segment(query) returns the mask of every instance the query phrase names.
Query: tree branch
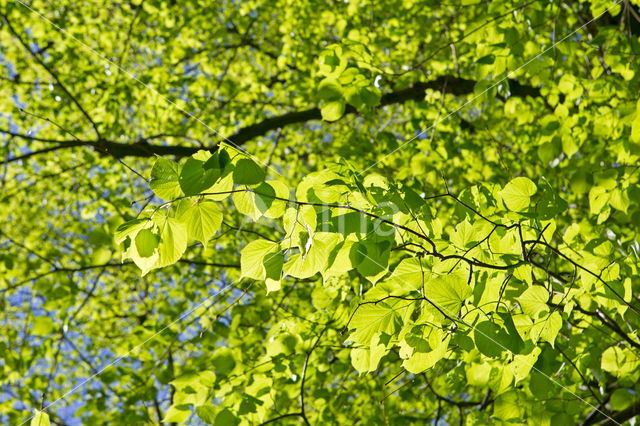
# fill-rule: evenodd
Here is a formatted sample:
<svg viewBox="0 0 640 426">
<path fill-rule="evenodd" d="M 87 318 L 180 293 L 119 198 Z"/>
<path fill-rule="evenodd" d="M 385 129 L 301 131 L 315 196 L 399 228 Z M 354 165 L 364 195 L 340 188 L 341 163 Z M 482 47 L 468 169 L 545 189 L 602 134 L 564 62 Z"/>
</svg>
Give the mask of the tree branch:
<svg viewBox="0 0 640 426">
<path fill-rule="evenodd" d="M 187 157 L 204 148 L 200 146 L 170 145 L 157 145 L 149 142 L 159 136 L 141 138 L 135 143 L 123 143 L 105 140 L 99 141 L 77 141 L 73 144 L 56 146 L 55 150 L 81 145 L 89 146 L 118 159 L 126 157 L 151 157 L 157 155 L 164 156 Z M 477 81 L 456 77 L 444 76 L 428 82 L 418 82 L 406 88 L 387 93 L 382 96 L 379 108 L 396 104 L 401 104 L 411 101 L 420 101 L 424 99 L 426 90 L 430 89 L 457 96 L 472 94 Z M 315 120 L 322 120 L 320 109 L 316 107 L 304 110 L 289 112 L 278 116 L 267 118 L 257 123 L 246 126 L 227 138 L 235 144 L 240 145 L 275 130 L 291 125 L 302 124 Z M 508 80 L 509 89 L 512 96 L 521 97 L 541 97 L 540 89 L 535 87 L 522 84 L 514 80 Z M 44 142 L 59 142 L 51 139 L 38 139 L 28 136 L 13 133 L 12 136 Z M 348 105 L 344 114 L 355 114 L 358 110 Z M 217 145 L 205 147 L 210 150 L 215 150 Z M 44 152 L 31 153 L 29 157 Z M 15 158 L 8 161 L 16 161 L 21 158 Z"/>
<path fill-rule="evenodd" d="M 418 82 L 406 88 L 385 94 L 381 97 L 380 107 L 396 104 L 400 104 L 410 101 L 419 101 L 424 99 L 426 90 L 430 89 L 457 96 L 473 93 L 476 81 L 462 78 L 445 76 L 428 82 Z M 312 108 L 306 110 L 287 113 L 282 115 L 266 119 L 258 123 L 244 127 L 228 138 L 237 144 L 242 144 L 256 137 L 264 135 L 268 132 L 288 125 L 307 122 L 313 120 L 322 120 L 320 108 Z M 514 80 L 508 80 L 509 85 L 512 96 L 523 97 L 529 96 L 534 97 L 540 97 L 540 90 L 534 87 L 521 84 Z M 347 106 L 344 114 L 351 114 L 356 112 L 355 108 Z"/>
</svg>

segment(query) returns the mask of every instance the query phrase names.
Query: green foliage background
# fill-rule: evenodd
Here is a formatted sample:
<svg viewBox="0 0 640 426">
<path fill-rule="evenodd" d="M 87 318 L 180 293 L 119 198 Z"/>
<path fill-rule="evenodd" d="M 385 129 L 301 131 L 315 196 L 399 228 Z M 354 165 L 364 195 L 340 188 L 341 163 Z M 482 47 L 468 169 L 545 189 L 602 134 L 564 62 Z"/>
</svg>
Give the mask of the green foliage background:
<svg viewBox="0 0 640 426">
<path fill-rule="evenodd" d="M 0 290 L 2 297 L 0 348 L 0 421 L 9 424 L 301 424 L 624 424 L 640 414 L 640 279 L 639 268 L 640 182 L 640 1 L 542 1 L 471 0 L 297 1 L 41 1 L 1 0 L 0 5 L 0 151 Z"/>
</svg>

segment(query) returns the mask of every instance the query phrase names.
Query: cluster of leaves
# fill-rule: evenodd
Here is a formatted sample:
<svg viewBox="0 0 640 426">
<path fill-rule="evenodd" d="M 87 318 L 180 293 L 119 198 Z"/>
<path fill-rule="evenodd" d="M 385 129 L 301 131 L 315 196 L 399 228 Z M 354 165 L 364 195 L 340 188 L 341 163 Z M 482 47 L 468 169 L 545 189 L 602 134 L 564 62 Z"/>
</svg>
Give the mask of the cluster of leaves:
<svg viewBox="0 0 640 426">
<path fill-rule="evenodd" d="M 542 190 L 527 177 L 516 177 L 505 185 L 487 184 L 470 187 L 457 196 L 448 192 L 421 198 L 412 188 L 373 174 L 362 177 L 345 166 L 335 166 L 308 175 L 293 189 L 282 182 L 265 180 L 264 170 L 250 158 L 220 149 L 213 154 L 201 151 L 181 164 L 159 158 L 151 171 L 150 189 L 165 202 L 117 228 L 116 241 L 123 244 L 123 259 L 132 259 L 145 275 L 149 270 L 177 262 L 191 240 L 206 244 L 221 227 L 222 213 L 217 204 L 230 197 L 235 209 L 254 221 L 267 220 L 279 230 L 273 239 L 256 238 L 241 250 L 240 277 L 264 282 L 267 293 L 280 290 L 287 279 L 306 280 L 320 275 L 323 287 L 333 289 L 333 300 L 325 301 L 325 308 L 335 307 L 328 321 L 335 327 L 352 330 L 346 339 L 352 365 L 360 373 L 376 371 L 382 359 L 393 354 L 410 374 L 420 374 L 445 358 L 462 365 L 470 385 L 486 386 L 507 401 L 497 417 L 508 421 L 524 414 L 511 400 L 519 397 L 518 385 L 535 371 L 542 379 L 531 383 L 530 392 L 541 394 L 560 384 L 549 380 L 548 374 L 535 367 L 545 350 L 552 354 L 556 339 L 567 318 L 589 318 L 588 309 L 595 301 L 624 317 L 632 302 L 632 278 L 639 272 L 635 258 L 611 263 L 614 246 L 608 239 L 593 240 L 583 248 L 571 243 L 579 229 L 567 229 L 558 248 L 551 244 L 557 229 L 555 217 L 565 214 L 568 204 L 549 184 L 541 180 Z M 613 345 L 602 354 L 602 369 L 627 379 L 637 376 L 637 359 L 627 350 Z M 359 295 L 346 306 L 343 285 L 357 278 L 361 276 Z M 186 420 L 191 414 L 182 398 L 177 398 L 175 412 L 165 421 Z M 556 272 L 542 261 L 551 252 L 567 264 Z M 574 269 L 572 279 L 561 276 L 567 267 Z M 452 202 L 448 206 L 437 203 L 443 198 Z M 615 209 L 626 210 L 626 206 L 612 205 Z M 444 208 L 452 209 L 447 216 L 442 213 Z M 456 222 L 443 222 L 442 215 Z"/>
<path fill-rule="evenodd" d="M 374 84 L 375 73 L 383 72 L 371 66 L 372 58 L 365 45 L 357 43 L 352 43 L 345 46 L 337 45 L 328 46 L 319 56 L 319 69 L 318 74 L 324 78 L 318 83 L 317 91 L 318 97 L 321 102 L 321 112 L 323 120 L 336 121 L 343 116 L 347 104 L 360 111 L 368 107 L 373 107 L 380 104 L 381 92 Z M 351 65 L 350 60 L 356 64 Z"/>
<path fill-rule="evenodd" d="M 0 1 L 0 203 L 0 327 L 0 423 L 87 424 L 455 424 L 526 423 L 544 425 L 624 423 L 640 414 L 640 254 L 640 62 L 640 0 L 595 0 L 525 1 L 500 0 L 270 1 L 129 1 L 97 6 L 91 1 Z"/>
</svg>

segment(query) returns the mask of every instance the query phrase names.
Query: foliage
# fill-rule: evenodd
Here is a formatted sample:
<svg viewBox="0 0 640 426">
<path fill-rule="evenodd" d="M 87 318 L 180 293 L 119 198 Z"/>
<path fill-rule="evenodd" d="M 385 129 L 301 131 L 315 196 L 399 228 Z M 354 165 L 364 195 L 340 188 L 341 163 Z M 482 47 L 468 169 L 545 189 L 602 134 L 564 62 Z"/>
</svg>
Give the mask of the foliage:
<svg viewBox="0 0 640 426">
<path fill-rule="evenodd" d="M 0 5 L 3 114 L 0 126 L 3 149 L 0 278 L 3 313 L 0 346 L 1 419 L 3 423 L 60 424 L 399 424 L 480 424 L 525 423 L 545 425 L 623 423 L 640 414 L 640 273 L 639 268 L 640 170 L 640 14 L 638 1 L 572 1 L 552 2 L 389 0 L 378 2 L 201 2 L 145 0 L 125 3 L 61 2 L 4 2 Z"/>
</svg>

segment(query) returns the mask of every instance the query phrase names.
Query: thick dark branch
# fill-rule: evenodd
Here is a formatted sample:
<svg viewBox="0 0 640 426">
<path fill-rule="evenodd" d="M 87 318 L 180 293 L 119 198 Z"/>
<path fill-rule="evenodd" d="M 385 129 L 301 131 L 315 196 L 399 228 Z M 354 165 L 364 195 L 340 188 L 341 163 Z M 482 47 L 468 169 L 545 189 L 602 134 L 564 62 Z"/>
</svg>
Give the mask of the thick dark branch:
<svg viewBox="0 0 640 426">
<path fill-rule="evenodd" d="M 92 147 L 98 151 L 119 159 L 130 156 L 139 157 L 150 157 L 156 155 L 166 155 L 170 156 L 183 157 L 191 155 L 202 148 L 198 146 L 164 145 L 155 145 L 150 143 L 151 140 L 166 138 L 179 138 L 194 142 L 199 142 L 194 139 L 183 135 L 165 134 L 160 134 L 142 138 L 133 143 L 124 143 L 109 141 L 98 142 L 93 140 L 71 139 L 66 140 L 62 139 L 47 138 L 24 134 L 5 129 L 0 128 L 0 133 L 9 136 L 29 141 L 56 144 L 55 146 L 46 148 L 14 157 L 8 158 L 6 162 L 13 162 L 26 159 L 39 154 L 80 146 L 87 146 Z"/>
<path fill-rule="evenodd" d="M 10 163 L 18 161 L 25 160 L 31 157 L 46 153 L 70 148 L 79 146 L 92 145 L 92 143 L 80 141 L 73 141 L 67 142 L 61 144 L 46 148 L 41 149 L 17 156 L 8 158 L 3 162 Z"/>
<path fill-rule="evenodd" d="M 50 143 L 55 143 L 60 144 L 72 142 L 76 142 L 79 140 L 75 139 L 65 140 L 59 139 L 45 138 L 34 136 L 27 134 L 23 134 L 9 130 L 10 129 L 4 129 L 0 128 L 0 133 L 5 134 L 11 137 L 15 137 L 26 140 L 39 142 Z M 90 141 L 86 141 L 87 143 Z"/>
<path fill-rule="evenodd" d="M 191 155 L 203 147 L 197 146 L 171 145 L 157 145 L 149 142 L 157 137 L 147 137 L 130 144 L 111 141 L 82 141 L 81 145 L 91 146 L 97 150 L 117 158 L 132 157 L 150 157 L 155 155 L 166 156 L 185 157 Z M 379 108 L 390 105 L 401 104 L 411 101 L 420 101 L 424 99 L 426 90 L 430 89 L 457 96 L 467 95 L 473 93 L 476 81 L 457 77 L 444 76 L 428 82 L 418 82 L 406 88 L 393 91 L 382 96 Z M 310 121 L 323 119 L 319 108 L 311 108 L 306 110 L 290 112 L 278 116 L 267 118 L 257 123 L 242 128 L 227 138 L 235 144 L 240 145 L 270 132 L 290 125 L 306 123 Z M 539 88 L 521 84 L 514 80 L 508 80 L 509 89 L 512 96 L 523 97 L 537 97 L 541 96 Z M 344 114 L 352 114 L 357 112 L 355 108 L 348 105 Z M 15 134 L 11 135 L 28 139 L 39 140 L 25 135 Z M 214 150 L 218 147 L 214 145 L 205 147 L 210 150 Z M 67 145 L 60 145 L 55 149 L 64 149 Z M 48 139 L 42 141 L 51 142 L 56 142 Z M 69 144 L 68 148 L 79 144 L 73 145 Z"/>
<path fill-rule="evenodd" d="M 151 157 L 156 155 L 163 156 L 174 156 L 179 158 L 189 156 L 203 148 L 198 146 L 168 145 L 157 145 L 149 143 L 148 139 L 144 139 L 132 144 L 120 143 L 108 141 L 103 142 L 98 145 L 95 143 L 90 144 L 100 151 L 119 159 L 126 157 Z M 211 150 L 215 150 L 218 146 L 213 146 L 205 148 Z"/>
<path fill-rule="evenodd" d="M 476 81 L 462 78 L 444 76 L 428 82 L 418 82 L 406 88 L 382 95 L 380 107 L 412 101 L 419 101 L 424 99 L 426 90 L 430 89 L 458 96 L 473 93 Z M 313 120 L 322 120 L 320 108 L 312 108 L 302 111 L 297 111 L 266 119 L 258 123 L 243 128 L 228 138 L 237 144 L 242 144 L 256 137 L 264 135 L 268 132 L 291 124 L 302 123 Z M 514 80 L 508 80 L 511 96 L 524 97 L 528 96 L 535 97 L 540 97 L 540 90 L 534 87 L 523 85 Z M 349 114 L 357 112 L 355 108 L 348 106 L 345 113 Z"/>
</svg>

